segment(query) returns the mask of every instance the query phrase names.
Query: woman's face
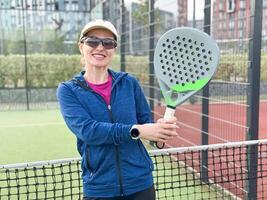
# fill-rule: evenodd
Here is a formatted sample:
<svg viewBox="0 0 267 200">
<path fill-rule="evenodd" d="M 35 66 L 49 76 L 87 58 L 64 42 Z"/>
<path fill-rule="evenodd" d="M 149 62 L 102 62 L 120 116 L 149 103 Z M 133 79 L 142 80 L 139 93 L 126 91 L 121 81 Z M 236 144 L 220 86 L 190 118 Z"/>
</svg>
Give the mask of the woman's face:
<svg viewBox="0 0 267 200">
<path fill-rule="evenodd" d="M 92 47 L 88 45 L 85 43 L 80 43 L 79 46 L 80 51 L 84 58 L 87 67 L 101 67 L 105 68 L 108 66 L 112 59 L 112 57 L 115 52 L 115 48 L 111 49 L 106 49 L 101 43 L 97 46 L 96 47 Z M 90 31 L 85 35 L 88 37 L 104 39 L 114 39 L 113 34 L 109 31 L 108 30 L 99 28 L 100 29 L 94 29 Z"/>
</svg>

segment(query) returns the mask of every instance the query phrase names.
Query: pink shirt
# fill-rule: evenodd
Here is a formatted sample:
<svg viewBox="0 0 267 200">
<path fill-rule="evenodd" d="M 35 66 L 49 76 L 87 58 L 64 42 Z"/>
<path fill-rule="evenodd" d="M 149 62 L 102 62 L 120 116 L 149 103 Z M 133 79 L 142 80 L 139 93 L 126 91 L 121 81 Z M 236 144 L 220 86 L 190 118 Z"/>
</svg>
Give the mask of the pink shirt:
<svg viewBox="0 0 267 200">
<path fill-rule="evenodd" d="M 86 81 L 89 87 L 91 88 L 97 93 L 102 96 L 105 101 L 107 105 L 110 105 L 111 90 L 112 86 L 112 77 L 110 74 L 108 77 L 108 81 L 104 83 L 100 84 L 94 84 L 87 81 Z"/>
</svg>

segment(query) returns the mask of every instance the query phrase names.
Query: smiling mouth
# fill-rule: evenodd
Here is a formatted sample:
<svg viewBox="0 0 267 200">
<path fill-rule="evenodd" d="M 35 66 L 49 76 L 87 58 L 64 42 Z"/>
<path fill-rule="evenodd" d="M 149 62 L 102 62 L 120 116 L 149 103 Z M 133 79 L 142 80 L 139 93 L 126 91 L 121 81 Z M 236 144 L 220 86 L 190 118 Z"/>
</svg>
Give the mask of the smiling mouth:
<svg viewBox="0 0 267 200">
<path fill-rule="evenodd" d="M 107 56 L 100 54 L 92 54 L 93 57 L 97 59 L 103 59 Z"/>
</svg>

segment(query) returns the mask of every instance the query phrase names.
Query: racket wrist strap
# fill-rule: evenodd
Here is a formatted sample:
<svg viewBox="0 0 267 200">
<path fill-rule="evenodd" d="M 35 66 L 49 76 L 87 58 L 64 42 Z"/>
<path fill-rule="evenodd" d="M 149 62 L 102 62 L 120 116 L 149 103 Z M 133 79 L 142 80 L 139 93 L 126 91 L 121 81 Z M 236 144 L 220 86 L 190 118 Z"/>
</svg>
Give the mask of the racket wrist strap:
<svg viewBox="0 0 267 200">
<path fill-rule="evenodd" d="M 165 119 L 169 119 L 173 117 L 175 113 L 175 108 L 173 107 L 167 106 L 165 111 L 164 118 Z"/>
</svg>

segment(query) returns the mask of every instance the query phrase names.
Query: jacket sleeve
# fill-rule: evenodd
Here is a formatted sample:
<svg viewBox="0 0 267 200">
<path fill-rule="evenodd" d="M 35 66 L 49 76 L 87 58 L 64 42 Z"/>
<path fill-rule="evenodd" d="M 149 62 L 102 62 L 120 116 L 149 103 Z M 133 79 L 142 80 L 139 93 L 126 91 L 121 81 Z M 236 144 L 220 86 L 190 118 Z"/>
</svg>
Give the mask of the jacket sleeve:
<svg viewBox="0 0 267 200">
<path fill-rule="evenodd" d="M 130 135 L 129 133 L 132 125 L 128 125 L 117 123 L 113 123 L 99 122 L 93 119 L 86 111 L 82 106 L 76 96 L 70 88 L 65 84 L 61 83 L 57 90 L 57 97 L 60 105 L 60 109 L 64 119 L 66 123 L 69 128 L 77 137 L 79 139 L 88 144 L 95 145 L 111 144 L 118 145 L 127 141 L 130 140 Z"/>
<path fill-rule="evenodd" d="M 138 122 L 139 124 L 152 123 L 153 121 L 153 120 L 152 116 L 151 111 L 146 98 L 141 87 L 136 79 L 134 79 L 135 83 L 135 93 L 136 109 Z"/>
</svg>

